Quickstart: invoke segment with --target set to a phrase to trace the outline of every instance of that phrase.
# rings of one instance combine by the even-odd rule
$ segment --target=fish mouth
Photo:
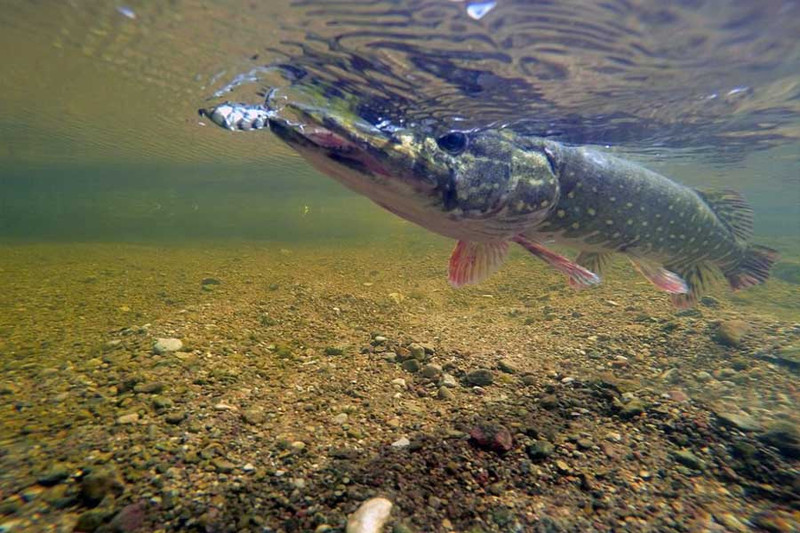
[[[391,136],[356,116],[343,114],[340,116],[325,109],[294,103],[285,106],[269,118],[268,125],[271,131],[289,145],[301,152],[314,151],[324,155],[333,162],[358,172],[388,177],[395,177],[385,163],[386,157],[392,141]]]

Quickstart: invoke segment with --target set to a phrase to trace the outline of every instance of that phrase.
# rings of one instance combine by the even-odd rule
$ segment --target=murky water
[[[236,522],[231,509],[213,516],[213,489],[245,480],[204,456],[197,474],[184,455],[210,447],[209,440],[238,443],[226,458],[250,464],[272,482],[240,505],[282,518],[248,522],[238,530],[306,530],[312,520],[301,484],[285,487],[274,481],[294,466],[319,492],[319,511],[335,531],[360,501],[377,490],[392,493],[402,517],[427,504],[415,527],[425,530],[529,530],[547,517],[583,514],[587,504],[539,507],[510,489],[518,472],[498,474],[508,463],[471,463],[503,480],[518,522],[485,518],[473,503],[432,503],[366,474],[348,491],[311,474],[333,454],[319,443],[342,439],[342,446],[376,450],[406,431],[430,431],[459,419],[481,402],[513,429],[518,452],[533,433],[509,418],[573,382],[615,374],[614,386],[648,400],[646,416],[663,421],[674,400],[682,416],[696,420],[705,441],[665,439],[706,458],[686,479],[705,479],[720,501],[687,495],[686,510],[669,517],[650,511],[661,528],[791,531],[797,524],[799,435],[774,424],[796,423],[800,297],[800,3],[791,0],[723,1],[343,0],[115,2],[36,2],[8,0],[0,11],[0,271],[8,284],[0,294],[0,389],[2,432],[0,530],[68,530],[95,508],[108,510],[101,523],[144,501],[152,521],[166,520],[168,530],[224,530]],[[782,256],[768,284],[732,295],[721,287],[697,311],[678,313],[620,262],[599,292],[570,293],[558,277],[519,253],[488,285],[456,292],[446,284],[448,240],[412,226],[320,174],[268,131],[245,133],[220,130],[196,112],[226,100],[260,104],[270,86],[316,86],[336,100],[347,99],[364,120],[442,131],[500,124],[521,133],[603,150],[634,160],[692,187],[740,190],[754,207],[756,241],[777,248]],[[431,341],[428,357],[464,382],[472,366],[495,368],[501,355],[515,359],[532,378],[520,394],[511,376],[475,393],[467,386],[449,403],[437,403],[435,382],[401,370],[411,385],[385,393],[368,387],[398,378],[382,371],[386,352],[402,354],[411,341]],[[259,357],[270,361],[272,373],[316,370],[317,355],[342,345],[355,359],[331,367],[331,404],[301,410],[280,394],[259,399]],[[85,479],[99,455],[109,463],[134,465],[122,473],[126,489],[101,505],[86,496]],[[202,421],[261,401],[267,411],[292,412],[291,421],[269,416],[264,431],[244,443],[239,427]],[[377,430],[365,422],[327,433],[328,414],[386,408],[362,419],[403,421]],[[594,452],[562,427],[550,436],[561,458],[578,461]],[[179,363],[162,362],[150,353],[155,338],[175,336],[188,341]],[[138,385],[166,369],[167,398],[177,406],[156,408]],[[547,463],[536,491],[566,501],[546,472],[558,471],[564,480],[584,477]],[[764,450],[730,465],[712,450],[730,450],[737,439]],[[57,462],[73,469],[56,482],[41,479],[51,452],[68,443]],[[166,492],[201,484],[194,502],[168,508]],[[745,340],[718,343],[721,324],[744,320]],[[286,450],[303,432],[314,453],[292,464]],[[560,404],[577,428],[585,399],[568,396]],[[607,516],[614,503],[594,508],[597,530],[625,523]],[[148,488],[142,477],[166,477],[173,452],[184,471]],[[641,498],[650,477],[638,473],[626,498]],[[347,367],[356,368],[368,392],[348,390]],[[232,353],[244,376],[214,381],[218,363],[234,376]],[[637,470],[673,469],[667,452]],[[620,416],[611,407],[595,411],[608,431]],[[303,397],[320,395],[326,385],[320,369]],[[296,375],[272,381],[297,391],[307,384]],[[160,447],[161,453],[119,451],[122,444]],[[503,495],[485,492],[477,507],[497,505]],[[162,423],[169,410],[181,411],[188,421]],[[140,420],[131,431],[118,417],[136,412]],[[750,496],[740,523],[727,517]],[[564,529],[588,530],[586,523],[563,519]],[[434,402],[408,408],[405,397]],[[713,442],[702,427],[722,428]],[[283,490],[293,504],[274,506]],[[376,331],[389,336],[386,346],[374,341]],[[626,421],[637,435],[650,430]],[[44,382],[40,399],[28,392]],[[443,496],[423,482],[421,492]],[[283,344],[296,355],[284,359]],[[196,403],[212,414],[191,411]]]

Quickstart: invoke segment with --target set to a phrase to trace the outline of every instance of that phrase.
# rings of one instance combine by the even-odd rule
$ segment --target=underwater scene
[[[800,6],[798,0],[315,0],[5,1],[0,12],[0,276],[0,532],[340,532],[344,533],[503,532],[795,532],[800,530]]]

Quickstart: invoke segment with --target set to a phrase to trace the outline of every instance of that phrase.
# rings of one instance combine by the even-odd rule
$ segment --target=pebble
[[[746,414],[741,414],[722,412],[717,412],[716,415],[720,422],[727,426],[732,427],[747,432],[759,431],[761,428],[760,424],[750,416]]]
[[[242,470],[246,473],[251,473],[255,471],[256,470],[255,466],[251,463],[246,463],[248,464],[243,465]]]
[[[696,470],[700,470],[704,469],[705,465],[704,461],[700,459],[693,454],[687,450],[681,450],[672,454],[675,460],[683,465]]]
[[[138,393],[147,394],[159,394],[164,391],[165,385],[163,382],[150,382],[146,383],[139,383],[134,386],[134,392]]]
[[[759,436],[759,439],[777,448],[784,456],[795,459],[800,458],[800,429],[793,423],[786,421],[779,421],[770,425],[763,434]]]
[[[645,412],[645,407],[642,401],[638,399],[633,399],[627,403],[622,405],[620,409],[620,416],[623,418],[632,418],[642,414]]]
[[[422,376],[433,381],[437,380],[442,374],[442,370],[441,366],[434,364],[427,364],[422,368],[421,373]]]
[[[391,384],[396,388],[404,390],[407,388],[407,384],[404,378],[398,378],[391,381]]]
[[[223,473],[229,473],[233,472],[236,467],[233,463],[222,458],[216,458],[212,460],[212,464],[218,472]]]
[[[345,413],[340,413],[332,418],[332,422],[338,424],[345,424],[348,420],[348,415]]]
[[[116,419],[116,423],[121,425],[130,424],[135,424],[139,419],[139,413],[131,413],[124,415],[120,416]]]
[[[477,424],[470,432],[470,439],[480,448],[502,453],[510,451],[513,447],[513,438],[510,431],[503,425],[490,422],[486,422]]]
[[[175,338],[158,338],[153,347],[153,352],[160,355],[165,353],[179,351],[183,346],[182,340]]]
[[[517,370],[511,362],[507,360],[500,360],[498,363],[498,369],[505,373],[512,374],[516,374]]]
[[[700,371],[694,374],[694,376],[696,380],[702,383],[708,382],[712,379],[712,375],[709,373],[705,371]]]
[[[443,387],[454,388],[458,385],[456,378],[452,374],[446,373],[442,373],[441,384]]]
[[[348,517],[346,525],[346,533],[380,533],[383,529],[384,524],[388,521],[392,507],[392,502],[385,498],[377,497],[365,501],[353,514]]]
[[[554,409],[558,406],[558,398],[554,395],[550,394],[546,394],[541,397],[540,401],[540,405],[544,408],[549,410]]]
[[[412,358],[419,361],[423,361],[425,358],[425,349],[421,344],[417,343],[412,343],[408,345],[408,349],[410,353]]]
[[[406,437],[401,437],[401,438],[391,443],[391,446],[395,448],[405,448],[411,445],[410,440]]]
[[[170,413],[166,415],[165,420],[167,423],[175,425],[181,422],[186,419],[186,413],[182,411],[177,411],[179,412]]]
[[[448,387],[442,386],[438,388],[437,397],[442,400],[449,400],[455,397],[453,392]]]
[[[714,340],[720,344],[732,347],[736,347],[740,345],[743,339],[750,331],[750,326],[744,320],[727,320],[720,323],[717,330],[714,335]]]
[[[47,487],[55,485],[67,479],[70,475],[70,471],[68,467],[60,462],[52,464],[43,472],[37,477],[37,483]]]
[[[554,452],[554,445],[545,440],[536,440],[526,447],[526,452],[530,459],[534,461],[541,461],[551,456]]]
[[[466,375],[465,379],[467,384],[471,386],[479,386],[481,387],[493,384],[494,378],[493,373],[487,369],[479,369],[471,372]]]
[[[419,371],[421,367],[420,362],[416,359],[412,359],[405,360],[401,365],[404,370],[410,373],[415,373]]]
[[[80,483],[80,497],[84,504],[90,507],[97,506],[108,494],[116,497],[120,495],[124,492],[124,485],[116,471],[111,468],[100,467],[83,477]]]

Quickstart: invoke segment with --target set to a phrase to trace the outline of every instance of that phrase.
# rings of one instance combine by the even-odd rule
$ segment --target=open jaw
[[[384,136],[367,138],[366,136],[351,133],[346,127],[329,117],[318,119],[303,111],[303,122],[297,122],[275,117],[269,118],[269,127],[272,132],[303,155],[317,160],[321,157],[327,158],[332,164],[341,166],[355,172],[377,176],[391,177],[390,171],[380,161],[380,149],[375,145],[387,143],[389,139]]]

